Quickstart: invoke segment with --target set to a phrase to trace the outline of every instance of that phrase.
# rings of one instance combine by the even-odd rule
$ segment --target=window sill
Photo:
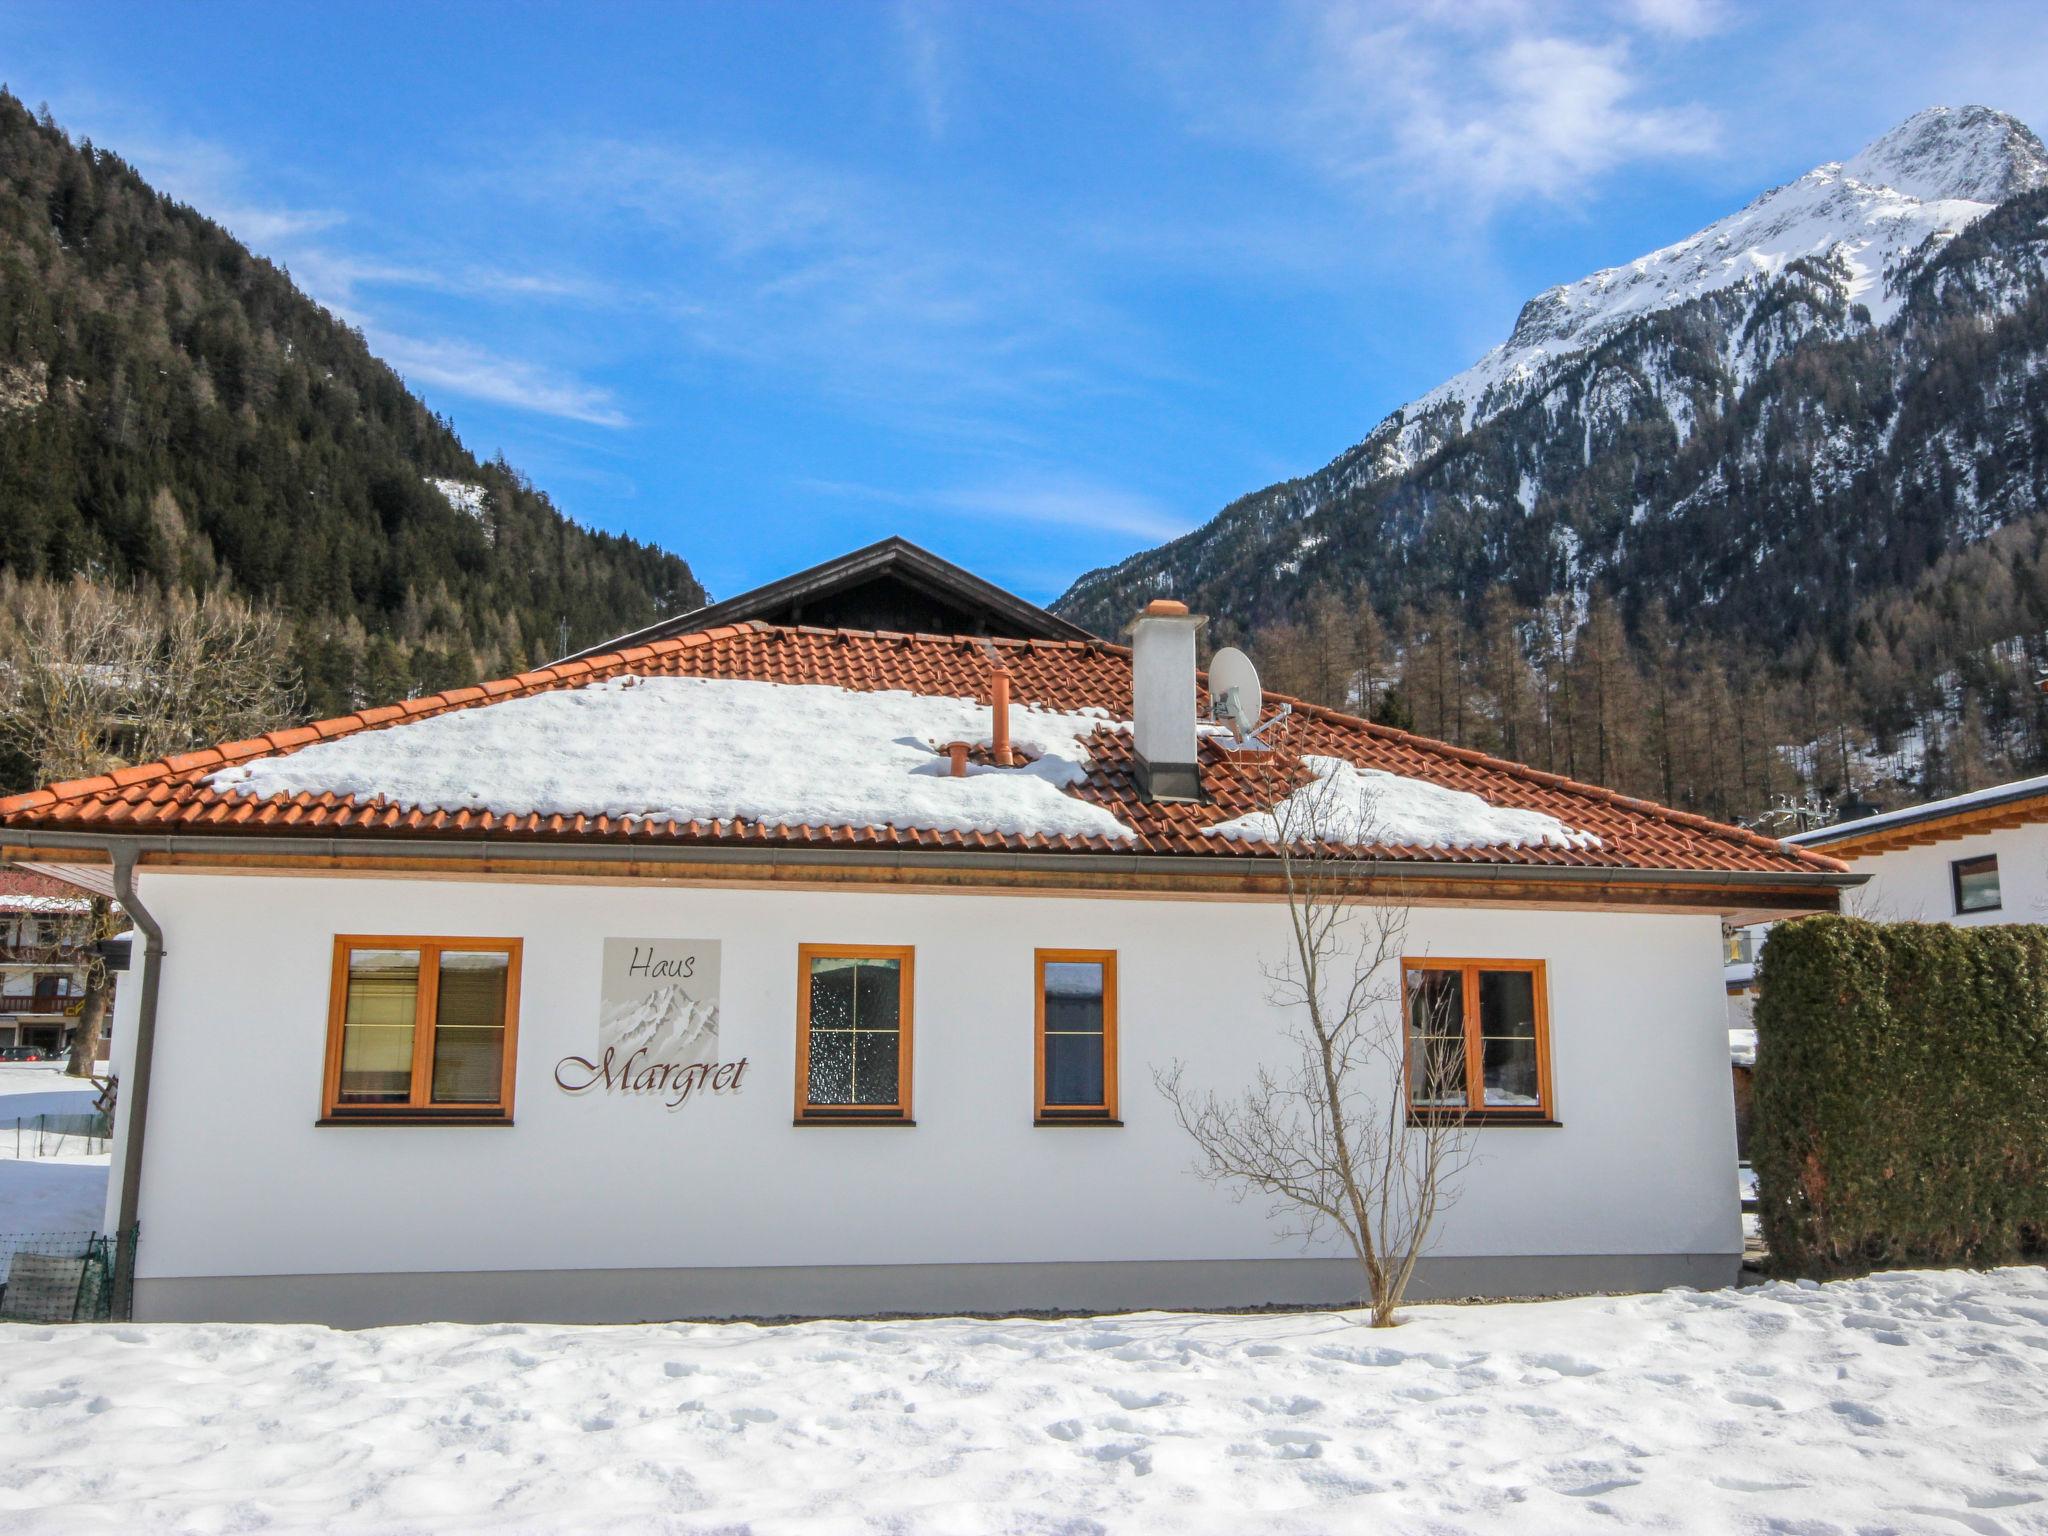
[[[1033,1122],[1034,1127],[1086,1126],[1120,1128],[1125,1123],[1119,1118],[1104,1113],[1096,1114],[1038,1115]]]
[[[1478,1128],[1515,1127],[1538,1128],[1564,1128],[1561,1121],[1541,1115],[1494,1110],[1480,1110],[1467,1113],[1435,1115],[1411,1112],[1407,1118],[1409,1128],[1424,1128],[1443,1125],[1460,1125]]]
[[[348,1127],[435,1126],[472,1126],[511,1127],[514,1123],[512,1116],[500,1113],[480,1114],[451,1114],[439,1112],[328,1115],[315,1120],[316,1128]]]
[[[842,1126],[886,1126],[915,1127],[916,1121],[912,1118],[893,1115],[819,1115],[794,1117],[791,1123],[797,1127]]]

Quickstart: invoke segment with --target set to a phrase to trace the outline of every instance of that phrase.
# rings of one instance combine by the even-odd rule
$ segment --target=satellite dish
[[[1263,693],[1256,669],[1247,655],[1235,648],[1224,648],[1212,657],[1208,671],[1212,718],[1230,727],[1237,741],[1243,742],[1254,732],[1263,709]]]

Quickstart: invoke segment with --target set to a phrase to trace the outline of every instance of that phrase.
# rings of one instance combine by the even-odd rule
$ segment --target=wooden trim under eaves
[[[2048,795],[2020,801],[1957,811],[1951,814],[1872,830],[1866,834],[1810,846],[1812,851],[1840,859],[1851,860],[2048,821]]]
[[[821,888],[964,894],[1087,896],[1109,899],[1240,901],[1286,901],[1284,874],[1269,863],[1239,869],[1223,861],[1151,870],[1091,868],[1085,855],[1062,867],[986,867],[910,859],[880,862],[719,859],[714,860],[525,858],[470,854],[266,853],[233,848],[161,850],[143,847],[138,867],[151,872],[499,881],[530,884],[658,885],[739,889]],[[1360,879],[1359,897],[1407,904],[1686,913],[1758,914],[1754,920],[1839,909],[1834,885],[1660,878],[1659,872],[1619,870],[1593,878],[1544,878],[1541,874],[1437,873],[1419,862],[1415,871]],[[0,861],[48,863],[50,849],[8,843],[0,833]],[[92,868],[95,852],[69,849],[67,863]]]

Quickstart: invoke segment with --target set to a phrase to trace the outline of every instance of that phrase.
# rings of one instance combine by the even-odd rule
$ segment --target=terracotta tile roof
[[[1099,708],[1121,721],[1133,712],[1130,651],[1101,641],[1005,640],[746,624],[641,644],[607,656],[570,661],[500,681],[411,700],[0,800],[0,826],[131,834],[153,833],[418,835],[588,841],[1141,853],[1273,858],[1270,848],[1202,835],[1201,829],[1269,805],[1274,774],[1305,752],[1323,755],[1469,792],[1491,803],[1539,810],[1600,839],[1600,847],[1373,848],[1360,853],[1415,862],[1802,874],[1840,871],[1840,861],[1616,793],[1295,701],[1296,711],[1280,731],[1277,758],[1245,760],[1204,742],[1202,770],[1208,805],[1148,804],[1137,790],[1129,733],[1107,725],[1089,742],[1094,764],[1076,795],[1103,805],[1136,833],[1136,841],[868,827],[783,827],[744,822],[653,823],[585,815],[503,815],[484,810],[428,811],[325,793],[257,800],[209,788],[204,778],[225,766],[361,730],[622,675],[711,677],[990,699],[987,644],[995,644],[1012,674],[1015,701],[1061,711]]]

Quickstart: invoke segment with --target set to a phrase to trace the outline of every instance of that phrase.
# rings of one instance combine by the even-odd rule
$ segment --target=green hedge
[[[1986,1265],[2048,1256],[2048,928],[2033,926],[1956,927],[1823,916],[1783,924],[1773,932],[1761,962],[1751,1143],[1764,1236],[1779,1271],[1814,1275],[1920,1263]]]

